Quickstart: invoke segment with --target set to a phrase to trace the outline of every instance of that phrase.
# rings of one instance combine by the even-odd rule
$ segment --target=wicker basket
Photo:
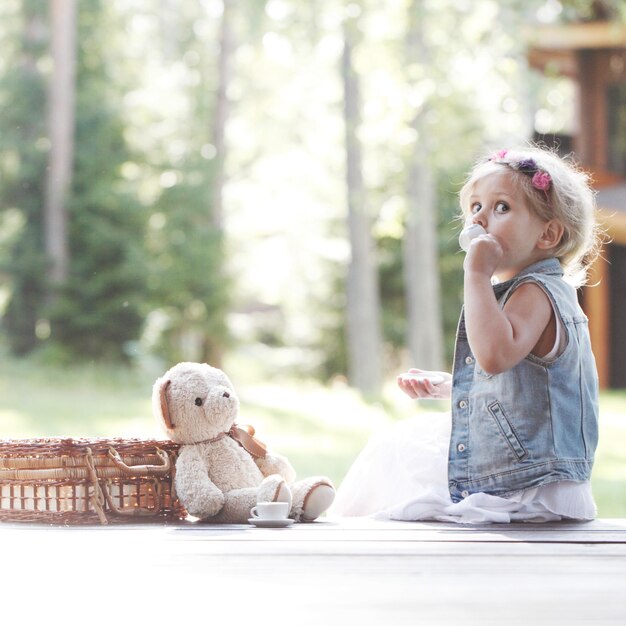
[[[84,524],[138,521],[160,521],[181,519],[186,515],[176,496],[174,486],[174,469],[179,446],[171,441],[128,439],[34,439],[30,440],[0,440],[0,522],[35,522],[61,524]]]

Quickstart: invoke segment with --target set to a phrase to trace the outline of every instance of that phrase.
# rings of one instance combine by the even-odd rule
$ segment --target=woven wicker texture
[[[171,441],[136,439],[92,439],[51,438],[41,439],[0,440],[0,521],[66,524],[84,524],[120,522],[179,519],[185,516],[174,490],[174,469],[179,446]]]

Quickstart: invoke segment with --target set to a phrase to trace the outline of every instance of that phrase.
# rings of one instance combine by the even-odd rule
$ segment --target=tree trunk
[[[234,0],[223,0],[223,11],[220,25],[219,38],[220,49],[217,64],[217,84],[212,131],[212,142],[215,149],[215,157],[210,162],[212,169],[211,181],[210,210],[210,219],[215,230],[221,238],[224,230],[223,201],[223,192],[225,181],[225,165],[227,150],[225,135],[225,131],[231,108],[227,93],[232,71],[232,62],[235,46],[232,28],[233,17],[235,10]],[[216,367],[220,367],[223,359],[224,338],[205,335],[202,342],[202,351],[205,356],[205,360]]]
[[[69,256],[67,203],[68,193],[71,187],[74,150],[76,52],[77,6],[76,0],[50,0],[51,38],[51,53],[53,64],[49,95],[48,132],[51,144],[46,184],[46,196],[44,202],[44,236],[45,248],[48,264],[48,278],[53,286],[63,283],[68,277]]]
[[[178,0],[161,0],[158,6],[157,17],[160,26],[161,46],[161,53],[163,58],[168,62],[173,63],[181,57],[181,30],[180,5]]]
[[[350,383],[367,395],[378,394],[381,386],[381,351],[380,308],[377,265],[375,259],[375,248],[371,232],[372,221],[368,213],[362,174],[361,146],[357,134],[360,118],[359,80],[352,64],[352,52],[354,48],[356,33],[356,24],[346,21],[344,28],[345,42],[342,63],[342,75],[344,87],[344,108],[346,135],[346,168],[348,211],[348,222],[351,253],[347,284],[347,318],[348,376]]]
[[[220,50],[218,58],[218,80],[216,94],[212,136],[212,140],[215,150],[215,157],[212,161],[213,173],[212,180],[211,211],[212,221],[215,227],[220,233],[223,229],[223,203],[224,169],[226,155],[225,130],[230,111],[230,103],[227,96],[227,90],[231,75],[231,69],[234,46],[231,21],[233,12],[233,0],[223,0],[223,11],[220,28]]]
[[[443,336],[440,297],[440,280],[438,262],[437,199],[436,187],[432,167],[432,141],[426,122],[427,102],[418,111],[411,124],[418,137],[407,168],[407,211],[406,228],[403,243],[403,254],[405,289],[407,303],[408,343],[413,365],[424,369],[441,370],[443,366]],[[424,40],[423,14],[420,0],[415,0],[410,8],[409,30],[407,34],[407,68],[418,64],[429,68],[428,50]]]

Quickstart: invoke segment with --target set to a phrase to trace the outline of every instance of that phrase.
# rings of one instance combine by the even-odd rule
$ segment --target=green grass
[[[151,387],[159,371],[150,372],[92,365],[66,369],[52,368],[23,361],[3,359],[0,367],[0,438],[49,437],[163,437],[151,415]],[[397,391],[393,383],[388,384],[380,404],[367,404],[352,390],[341,384],[325,387],[315,382],[290,380],[261,383],[259,377],[238,376],[235,367],[230,370],[241,400],[240,422],[254,425],[260,438],[273,448],[289,457],[300,476],[326,474],[338,484],[371,434],[419,410],[414,403]],[[593,478],[593,488],[601,517],[626,517],[626,392],[606,392],[601,395],[600,441]],[[428,409],[444,409],[442,405],[428,405]]]

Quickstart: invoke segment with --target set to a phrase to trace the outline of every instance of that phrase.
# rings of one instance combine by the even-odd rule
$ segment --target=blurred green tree
[[[378,215],[372,227],[378,244],[385,370],[408,366],[407,288],[402,283],[402,242],[408,238],[410,212],[425,199],[424,189],[435,195],[436,247],[441,275],[441,305],[448,361],[461,299],[462,258],[455,240],[456,192],[474,155],[491,145],[525,140],[533,126],[536,81],[526,66],[521,28],[542,13],[542,20],[623,16],[623,3],[580,0],[496,3],[492,0],[421,2],[419,24],[430,57],[418,54],[407,62],[408,2],[317,0],[314,4],[287,0],[178,3],[174,0],[141,0],[129,2],[80,1],[75,160],[69,203],[70,274],[52,308],[47,299],[42,214],[46,162],[51,140],[46,131],[46,82],[50,80],[48,1],[2,2],[0,29],[0,303],[4,335],[14,353],[25,354],[42,345],[75,357],[126,358],[144,323],[161,333],[151,345],[168,359],[199,358],[216,362],[229,342],[226,320],[232,311],[233,326],[247,342],[269,345],[277,366],[308,374],[347,373],[344,280],[350,260],[345,216],[343,95],[339,67],[345,17],[361,6],[352,58],[362,95],[361,117],[354,134],[360,148],[365,201]],[[410,165],[427,163],[429,183],[410,187],[416,176]]]
[[[18,6],[3,6],[4,33],[1,42],[5,69],[0,84],[0,205],[3,237],[0,260],[6,305],[2,322],[5,337],[12,352],[21,355],[29,353],[40,343],[36,333],[38,321],[44,317],[46,287],[45,266],[41,213],[48,143],[46,135],[46,86],[43,61],[46,57],[48,41],[47,16],[47,2],[40,0],[25,0]]]
[[[50,140],[46,132],[47,93],[46,89],[49,36],[48,3],[30,0],[16,6],[12,15],[15,28],[2,42],[10,49],[14,48],[14,62],[9,63],[1,86],[2,128],[1,132],[3,184],[0,192],[4,218],[18,223],[5,247],[4,266],[10,289],[3,322],[9,346],[14,353],[23,355],[43,346],[58,357],[83,359],[98,358],[125,359],[129,342],[138,339],[142,321],[141,310],[146,298],[143,241],[146,213],[122,184],[119,168],[129,157],[118,112],[119,89],[111,78],[104,53],[108,33],[107,9],[100,0],[86,0],[80,3],[78,22],[77,86],[75,148],[72,184],[64,201],[69,223],[70,258],[66,281],[54,282],[55,298],[48,298],[43,233],[44,180]]]
[[[121,166],[132,157],[124,138],[124,129],[120,114],[120,101],[124,87],[112,79],[112,68],[107,62],[106,49],[111,27],[108,4],[99,0],[85,0],[79,3],[78,29],[77,88],[74,171],[69,206],[69,226],[70,258],[68,279],[58,290],[58,296],[50,307],[49,314],[51,333],[47,346],[56,353],[79,359],[102,358],[116,360],[129,359],[132,342],[137,341],[140,335],[147,296],[144,236],[147,215],[145,210],[126,186],[121,175]]]
[[[226,132],[232,104],[227,92],[233,71],[232,58],[236,48],[238,4],[228,0],[219,15],[208,14],[202,6],[188,6],[181,12],[176,5],[170,20],[160,32],[164,42],[162,62],[165,68],[176,59],[183,59],[182,71],[187,78],[180,89],[188,112],[184,119],[171,120],[177,130],[175,141],[179,150],[174,154],[165,147],[146,156],[159,176],[161,190],[152,206],[147,238],[149,260],[148,281],[151,313],[149,326],[157,331],[150,333],[151,347],[169,361],[191,360],[206,361],[219,367],[224,349],[230,344],[226,323],[231,287],[225,272],[223,194],[226,178],[225,165],[228,155]]]

